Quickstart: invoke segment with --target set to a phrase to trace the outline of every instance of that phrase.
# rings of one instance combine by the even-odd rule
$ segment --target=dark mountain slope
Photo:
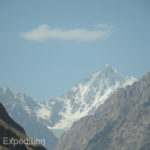
[[[22,140],[29,139],[25,134],[25,133],[24,129],[11,119],[7,112],[6,113],[6,109],[2,106],[4,105],[0,104],[0,150],[47,150],[44,147],[39,144],[33,143],[32,145],[32,143],[27,145],[24,143],[18,144],[14,144],[14,142],[10,143],[9,144],[10,140],[19,140],[17,141]]]
[[[10,91],[8,87],[4,87],[6,88],[0,88],[0,103],[2,103],[7,110],[8,114],[18,123],[26,130],[26,134],[30,137],[32,138],[45,139],[46,143],[45,147],[49,150],[54,150],[54,149],[56,146],[58,140],[54,134],[42,123],[44,122],[39,121],[39,118],[35,117],[36,111],[39,108],[41,108],[39,102],[35,101],[30,97],[22,93],[20,93],[14,94],[14,93]],[[42,114],[42,112],[38,113],[41,114]],[[9,117],[5,117],[3,118],[7,118]],[[19,129],[18,126],[17,129]],[[4,116],[3,114],[2,116]]]
[[[83,118],[79,121],[75,122],[74,124],[67,134],[64,135],[60,140],[57,146],[56,150],[150,150],[150,73],[146,74],[140,81],[136,82],[131,86],[126,87],[125,89],[121,89],[116,92],[101,106],[100,106],[96,112],[93,116],[88,116]]]
[[[23,128],[14,121],[13,120],[8,114],[6,111],[6,110],[0,102],[0,119],[1,119],[16,129],[24,134],[25,134],[25,132]]]

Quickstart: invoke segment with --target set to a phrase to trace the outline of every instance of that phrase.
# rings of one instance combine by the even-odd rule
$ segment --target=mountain
[[[70,90],[65,94],[59,97],[52,98],[48,101],[41,102],[33,100],[32,98],[22,93],[13,93],[7,88],[0,88],[0,101],[6,108],[11,117],[21,125],[25,128],[27,134],[31,137],[36,137],[41,138],[45,137],[47,142],[46,148],[50,150],[55,148],[57,142],[57,138],[53,135],[52,131],[59,137],[71,127],[74,121],[79,120],[80,118],[94,113],[100,105],[104,103],[107,98],[120,88],[124,88],[126,86],[131,84],[137,80],[132,77],[127,77],[122,75],[114,68],[107,64],[101,71],[94,74],[88,78],[78,83]],[[23,116],[24,120],[21,120]]]
[[[39,144],[35,143],[30,143],[26,144],[25,142],[23,143],[18,144],[15,142],[20,141],[21,141],[29,139],[25,134],[25,133],[24,129],[13,120],[8,114],[6,110],[0,102],[0,150],[47,150],[44,147]],[[13,141],[10,143],[8,142]]]
[[[120,89],[109,97],[105,103],[98,108],[94,115],[87,116],[74,123],[70,130],[61,138],[55,150],[150,150],[150,72],[140,80],[136,82],[132,85],[128,86],[124,89]]]
[[[69,91],[64,95],[60,97],[52,99],[46,104],[50,107],[51,113],[51,118],[49,122],[45,122],[45,118],[42,118],[44,123],[52,130],[56,131],[63,130],[67,130],[71,127],[73,122],[80,119],[82,117],[91,114],[93,114],[100,105],[103,104],[108,97],[119,88],[123,88],[128,85],[131,85],[134,81],[135,83],[136,79],[132,77],[127,77],[122,75],[114,68],[109,65],[105,65],[105,66],[101,71],[94,74],[88,78],[82,81],[77,84]]]
[[[16,129],[20,132],[24,134],[25,134],[25,130],[12,119],[8,114],[6,110],[0,102],[0,119],[1,119],[11,126]]]
[[[9,115],[17,122],[22,126],[25,128],[26,132],[29,137],[41,139],[45,139],[46,141],[45,147],[50,150],[53,150],[55,147],[58,140],[55,136],[46,126],[39,122],[39,121],[36,116],[36,110],[40,108],[41,108],[41,106],[39,102],[34,101],[31,97],[27,96],[24,94],[20,93],[14,94],[6,87],[7,88],[0,88],[0,101],[5,107],[8,111]]]

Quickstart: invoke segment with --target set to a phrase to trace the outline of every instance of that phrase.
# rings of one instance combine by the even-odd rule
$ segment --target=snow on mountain
[[[38,120],[37,115],[39,115],[45,119],[50,119],[46,116],[50,115],[45,105],[43,107],[43,104],[40,104],[40,102],[34,100],[30,97],[22,93],[17,93],[13,94],[7,87],[5,88],[0,88],[0,102],[4,105],[8,112],[11,117],[18,123],[25,128],[27,135],[35,139],[35,138],[40,139],[44,139],[46,140],[46,144],[45,147],[49,150],[54,150],[58,140],[54,134],[41,122]]]
[[[106,65],[104,69],[101,71],[92,75],[91,77],[80,82],[76,85],[66,94],[61,97],[49,100],[49,105],[51,109],[55,114],[55,118],[53,124],[51,121],[51,125],[47,124],[46,125],[51,129],[57,130],[64,129],[69,129],[74,121],[75,121],[86,115],[93,114],[97,108],[99,106],[104,103],[107,98],[114,92],[119,88],[123,88],[128,85],[131,85],[136,79],[132,77],[127,77],[120,74],[116,69],[111,67],[110,65]],[[53,116],[51,116],[52,120]],[[59,119],[56,118],[58,117]]]
[[[12,94],[9,90],[4,88],[0,90],[0,96],[2,92],[8,98],[2,99],[1,97],[0,102],[4,103],[4,105],[7,109],[11,116],[26,129],[27,128],[26,124],[26,120],[22,122],[22,115],[26,119],[31,123],[33,119],[35,120],[47,128],[54,131],[55,134],[62,134],[64,131],[69,129],[73,123],[75,121],[86,115],[93,114],[100,105],[103,104],[108,97],[119,88],[123,88],[128,85],[130,85],[137,80],[132,77],[127,77],[120,74],[116,69],[111,67],[110,65],[106,65],[101,71],[94,74],[90,77],[80,82],[73,87],[70,91],[61,97],[53,98],[48,101],[42,102],[36,101],[29,97],[24,94],[20,93]]]

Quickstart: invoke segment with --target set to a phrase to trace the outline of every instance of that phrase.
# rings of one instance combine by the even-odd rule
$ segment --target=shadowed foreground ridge
[[[46,150],[42,145],[38,144],[31,144],[27,145],[23,144],[8,144],[4,143],[4,138],[6,138],[10,140],[11,139],[20,140],[20,139],[24,140],[28,138],[29,139],[25,134],[25,132],[23,128],[14,121],[11,118],[6,111],[6,110],[0,102],[0,150]]]
[[[1,119],[16,129],[24,134],[25,134],[25,132],[23,128],[19,125],[10,117],[6,111],[6,110],[0,102],[0,119]]]
[[[128,86],[124,89],[120,89],[115,93],[101,106],[98,109],[94,115],[85,117],[78,121],[74,123],[70,130],[61,138],[57,146],[56,150],[128,150],[150,150],[150,73],[148,73],[140,80],[136,82],[132,85]]]

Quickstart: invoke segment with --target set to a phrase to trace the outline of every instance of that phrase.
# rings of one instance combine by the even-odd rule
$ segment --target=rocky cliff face
[[[128,86],[124,89],[119,90],[107,99],[105,103],[99,107],[95,114],[90,116],[85,117],[78,121],[74,123],[70,130],[61,138],[57,146],[56,150],[128,150],[150,150],[150,73],[146,74],[140,81],[135,82],[132,86]]]
[[[28,145],[25,144],[27,143],[15,143],[19,141],[21,141],[20,142],[24,140],[29,139],[25,134],[25,132],[23,128],[14,121],[11,118],[6,111],[6,110],[0,102],[0,150],[47,150],[44,147],[39,144],[35,143],[28,143]]]

